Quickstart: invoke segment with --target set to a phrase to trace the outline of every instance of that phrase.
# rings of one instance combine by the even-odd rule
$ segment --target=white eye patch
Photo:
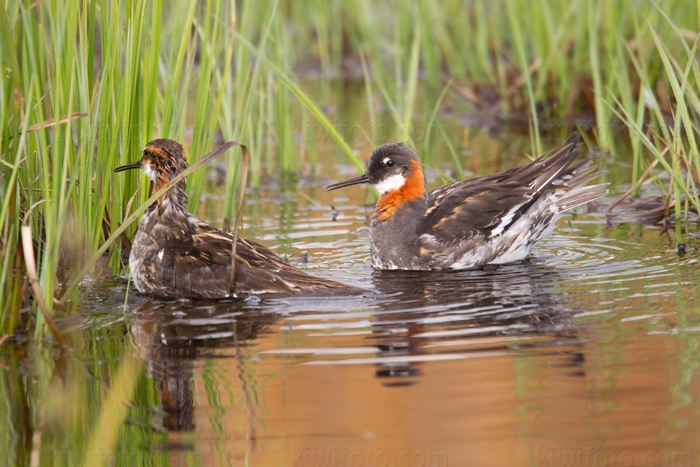
[[[395,174],[379,182],[372,185],[379,193],[381,195],[386,193],[397,189],[403,186],[406,180],[402,174]]]

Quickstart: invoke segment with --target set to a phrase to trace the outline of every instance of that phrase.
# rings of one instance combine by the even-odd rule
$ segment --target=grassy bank
[[[35,254],[38,290],[49,316],[57,307],[69,310],[81,295],[64,296],[66,285],[86,278],[76,275],[131,211],[148,197],[148,185],[135,174],[113,176],[113,167],[136,159],[145,143],[158,136],[187,142],[191,162],[208,152],[219,130],[223,139],[244,141],[252,149],[251,183],[258,184],[269,171],[296,172],[316,162],[315,132],[320,128],[359,169],[361,162],[336,124],[312,98],[327,79],[352,78],[365,81],[367,111],[357,119],[370,123],[361,137],[371,145],[400,138],[427,149],[433,139],[446,137],[439,124],[440,109],[450,101],[467,100],[493,124],[520,121],[531,128],[533,153],[541,151],[538,135],[555,127],[583,126],[604,150],[632,162],[634,182],[652,162],[672,175],[670,183],[659,184],[672,201],[677,218],[698,205],[696,188],[699,163],[695,133],[700,107],[696,40],[700,13],[699,2],[671,0],[658,6],[652,2],[576,0],[565,4],[550,1],[428,2],[312,1],[300,9],[291,1],[268,2],[114,1],[37,3],[28,1],[4,1],[0,16],[3,41],[0,119],[2,166],[0,175],[2,254],[0,332],[13,334],[19,329],[44,330],[42,314],[22,312],[34,307],[27,274],[27,254]],[[235,215],[238,156],[227,155],[225,218]],[[205,176],[202,170],[189,177],[190,210],[197,211]],[[110,271],[121,271],[121,241],[108,248]],[[418,116],[428,123],[425,138],[416,144],[409,130]],[[616,141],[621,133],[631,136],[632,155],[618,153]],[[21,226],[31,227],[32,253],[22,248]],[[460,175],[460,140],[447,141]],[[430,102],[421,99],[421,88],[435,89],[440,98]],[[378,132],[381,123],[388,131]]]

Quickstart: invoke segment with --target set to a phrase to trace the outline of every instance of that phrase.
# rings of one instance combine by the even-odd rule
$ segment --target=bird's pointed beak
[[[140,160],[138,161],[133,163],[120,166],[114,169],[114,173],[133,169],[140,169],[141,167],[141,162]]]
[[[366,173],[359,176],[345,181],[330,185],[326,187],[326,191],[330,191],[345,187],[363,183],[368,183],[369,181],[368,175]]]

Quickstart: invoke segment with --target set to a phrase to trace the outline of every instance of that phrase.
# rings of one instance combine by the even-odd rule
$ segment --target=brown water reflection
[[[684,284],[671,301],[661,289],[670,282],[659,280],[641,304],[628,303],[635,311],[624,320],[599,314],[614,295],[632,295],[618,289],[623,269],[641,281],[646,277],[666,278],[664,272],[640,262],[620,268],[591,259],[591,270],[563,268],[567,253],[548,264],[526,263],[489,270],[439,274],[371,272],[373,293],[361,298],[334,300],[312,299],[254,299],[242,304],[184,303],[160,306],[137,316],[132,330],[160,394],[163,410],[162,427],[171,432],[169,445],[160,446],[180,461],[195,452],[199,465],[221,465],[226,458],[256,465],[694,465],[699,459],[696,448],[699,436],[696,367],[677,355],[692,356],[698,342],[695,329],[666,326],[677,321],[679,302],[692,315],[697,306],[694,285]],[[563,237],[555,242],[570,246],[570,240]]]

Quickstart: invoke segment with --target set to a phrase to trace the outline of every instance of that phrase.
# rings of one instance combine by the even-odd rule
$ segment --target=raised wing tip
[[[580,139],[581,135],[579,132],[575,131],[569,136],[563,145],[563,147],[569,146],[573,146],[572,147],[577,145]]]

